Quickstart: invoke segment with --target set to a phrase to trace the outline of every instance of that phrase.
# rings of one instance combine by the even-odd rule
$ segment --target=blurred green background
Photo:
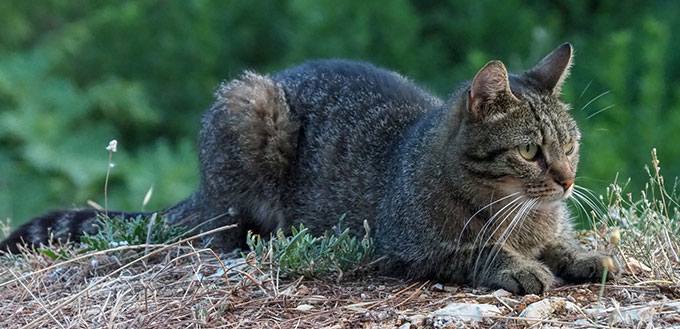
[[[194,190],[198,181],[195,141],[201,114],[210,104],[219,81],[236,77],[244,68],[269,73],[315,58],[339,57],[366,60],[402,73],[444,97],[459,83],[472,77],[489,59],[500,59],[515,73],[529,68],[558,45],[568,40],[576,48],[575,65],[563,91],[563,99],[570,103],[584,135],[578,183],[601,193],[619,172],[620,180],[631,176],[633,193],[648,181],[643,166],[650,161],[650,149],[658,148],[663,175],[673,177],[680,172],[680,74],[680,43],[675,41],[680,29],[680,2],[668,1],[476,1],[338,1],[316,0],[267,1],[77,1],[61,0],[31,1],[12,0],[0,2],[0,217],[17,225],[48,209],[85,205],[88,198],[103,205],[108,152],[104,149],[112,138],[120,142],[109,186],[109,207],[138,211],[149,186],[155,191],[147,209],[159,209],[181,200]]]

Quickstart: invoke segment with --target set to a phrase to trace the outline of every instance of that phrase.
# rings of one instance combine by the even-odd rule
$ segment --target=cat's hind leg
[[[218,212],[237,211],[242,225],[247,225],[249,218],[255,227],[266,232],[280,227],[284,219],[284,211],[281,201],[282,188],[295,153],[298,127],[293,119],[283,91],[271,78],[246,71],[240,78],[223,84],[216,93],[216,102],[202,119],[202,128],[199,138],[202,195],[210,203],[210,207]]]

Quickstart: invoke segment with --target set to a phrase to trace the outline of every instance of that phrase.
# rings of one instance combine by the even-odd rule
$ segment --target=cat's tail
[[[0,251],[8,251],[12,253],[20,253],[20,246],[30,247],[37,247],[50,241],[60,241],[80,242],[80,238],[86,233],[92,235],[97,233],[99,226],[95,225],[100,217],[105,215],[113,219],[120,220],[133,219],[139,216],[147,217],[152,215],[152,212],[140,212],[106,211],[89,208],[73,209],[52,211],[37,217],[17,228],[4,240],[0,242]],[[172,225],[182,225],[187,220],[197,216],[196,197],[193,195],[185,200],[159,213],[162,219]]]
[[[14,231],[4,240],[0,242],[0,250],[18,254],[20,250],[19,246],[36,247],[47,243],[50,239],[55,240],[79,242],[84,232],[91,234],[96,234],[98,229],[96,222],[100,215],[104,215],[104,211],[93,209],[69,209],[52,211],[37,217],[19,227]],[[126,219],[135,218],[140,215],[147,215],[147,213],[137,212],[127,212],[109,211],[107,215],[111,218],[122,218]]]

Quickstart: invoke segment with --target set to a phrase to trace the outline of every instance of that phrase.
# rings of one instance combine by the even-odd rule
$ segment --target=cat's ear
[[[472,82],[468,97],[468,101],[467,105],[468,111],[477,117],[483,116],[486,114],[484,109],[497,108],[496,103],[502,100],[503,103],[511,102],[512,104],[521,102],[512,94],[509,82],[508,73],[503,63],[499,61],[491,61],[484,66],[477,74]]]
[[[572,46],[568,43],[564,43],[544,58],[533,68],[525,74],[537,82],[541,88],[550,92],[554,95],[559,96],[562,84],[569,73],[573,51]]]

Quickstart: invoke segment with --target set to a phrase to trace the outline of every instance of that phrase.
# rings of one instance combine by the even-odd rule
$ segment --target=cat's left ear
[[[554,95],[559,96],[562,84],[568,75],[571,64],[573,49],[569,43],[564,43],[544,58],[533,68],[526,73],[526,75],[536,81],[542,89],[549,91]]]

